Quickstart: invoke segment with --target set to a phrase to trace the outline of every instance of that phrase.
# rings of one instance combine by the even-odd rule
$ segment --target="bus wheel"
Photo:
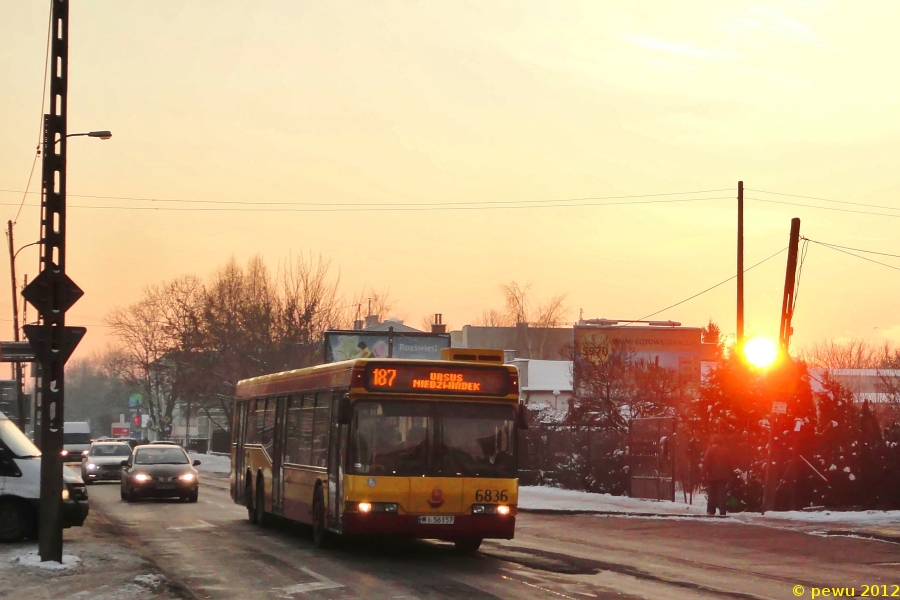
[[[474,539],[459,540],[455,542],[455,546],[457,551],[463,553],[472,553],[476,552],[479,548],[482,542],[482,538],[472,538]]]
[[[245,484],[244,499],[248,514],[248,522],[253,525],[257,524],[257,515],[253,505],[253,496],[251,483],[249,477]]]
[[[312,507],[312,518],[313,540],[315,547],[324,549],[328,547],[329,539],[329,535],[326,524],[326,515],[323,490],[321,486],[317,486],[315,489]]]
[[[24,503],[14,500],[0,501],[0,542],[19,542],[31,535],[33,529],[34,523],[32,516],[28,508]]]
[[[264,483],[262,478],[260,477],[257,484],[257,488],[255,505],[256,523],[263,527],[268,526],[268,516],[265,511],[264,488]]]

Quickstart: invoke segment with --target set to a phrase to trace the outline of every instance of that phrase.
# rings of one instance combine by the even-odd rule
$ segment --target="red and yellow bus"
[[[232,451],[231,494],[235,502],[247,506],[250,522],[265,524],[272,515],[312,525],[315,543],[321,547],[331,535],[381,535],[454,541],[460,550],[474,551],[484,538],[513,539],[518,496],[516,427],[527,427],[523,408],[518,405],[518,375],[515,367],[503,365],[502,351],[447,349],[439,360],[358,359],[252,378],[238,383],[235,398]]]

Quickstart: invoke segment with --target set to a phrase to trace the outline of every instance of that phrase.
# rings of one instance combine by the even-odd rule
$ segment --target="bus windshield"
[[[471,477],[516,478],[515,439],[515,408],[509,405],[458,402],[406,401],[391,401],[379,402],[361,401],[356,403],[351,438],[351,472],[358,474],[408,476]]]

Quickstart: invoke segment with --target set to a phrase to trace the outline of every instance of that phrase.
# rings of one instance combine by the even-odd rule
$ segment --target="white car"
[[[0,542],[17,542],[37,534],[40,488],[41,452],[6,415],[0,412]],[[81,526],[88,515],[88,499],[85,485],[79,474],[68,467],[64,467],[62,518],[63,527]]]

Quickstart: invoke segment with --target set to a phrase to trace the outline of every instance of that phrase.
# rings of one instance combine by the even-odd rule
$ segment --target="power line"
[[[787,205],[804,207],[816,209],[861,214],[889,217],[892,218],[900,218],[900,214],[891,214],[868,211],[862,211],[832,207],[818,206],[800,203],[783,201],[772,200],[757,198],[745,198],[750,200],[767,203]]]
[[[727,200],[731,197],[709,197],[707,198],[685,198],[631,201],[627,202],[582,202],[575,199],[569,200],[546,200],[544,204],[496,204],[489,202],[461,206],[457,204],[382,204],[337,206],[333,208],[303,208],[291,207],[269,208],[239,208],[225,207],[207,208],[155,206],[128,206],[66,205],[70,208],[109,210],[163,211],[176,212],[305,212],[381,212],[402,211],[479,210],[495,210],[583,207],[625,206],[632,205],[678,203]],[[9,203],[0,203],[0,207],[10,205]],[[558,202],[569,202],[562,205]]]
[[[819,241],[811,240],[807,238],[801,238],[806,240],[834,248],[838,248],[860,252],[884,256],[892,257],[896,258],[900,258],[900,255],[880,252],[856,248],[843,246]]]
[[[700,292],[667,307],[642,317],[636,321],[642,321],[689,301],[733,280],[738,276],[734,275]],[[745,269],[744,272],[745,273],[759,266],[785,251],[788,248],[786,247],[755,264]]]
[[[19,217],[24,206],[29,190],[37,160],[40,155],[44,127],[43,122],[46,98],[47,94],[46,90],[49,59],[50,40],[52,31],[52,0],[51,1],[51,7],[48,16],[48,24],[47,37],[45,45],[45,61],[44,74],[42,84],[42,93],[39,131],[35,154],[21,202],[19,204],[13,223],[16,224]]]
[[[111,199],[147,202],[217,204],[258,206],[263,205],[288,206],[324,206],[329,207],[360,206],[364,207],[379,206],[410,206],[410,203],[364,203],[360,202],[350,203],[318,202],[238,201],[222,200],[174,199],[146,197],[111,196],[78,194],[67,194],[68,197],[76,197],[98,199]],[[531,204],[626,199],[713,193],[728,191],[728,189],[717,189],[713,190],[700,190],[681,192],[595,197],[594,196],[564,199],[518,200],[505,201],[499,200],[456,202],[445,201],[418,203],[414,206],[480,205],[493,204]],[[20,193],[20,190],[0,189],[0,192]],[[27,192],[36,195],[39,192]]]
[[[878,261],[862,256],[853,253],[825,243],[817,242],[813,240],[808,240],[811,242],[851,256],[870,262],[892,269],[900,271],[900,267],[892,265]]]
[[[780,196],[791,197],[827,202],[860,206],[866,207],[900,211],[900,208],[896,207],[870,204],[846,201],[829,199],[793,194],[791,194],[748,188],[748,191],[752,191]]]

